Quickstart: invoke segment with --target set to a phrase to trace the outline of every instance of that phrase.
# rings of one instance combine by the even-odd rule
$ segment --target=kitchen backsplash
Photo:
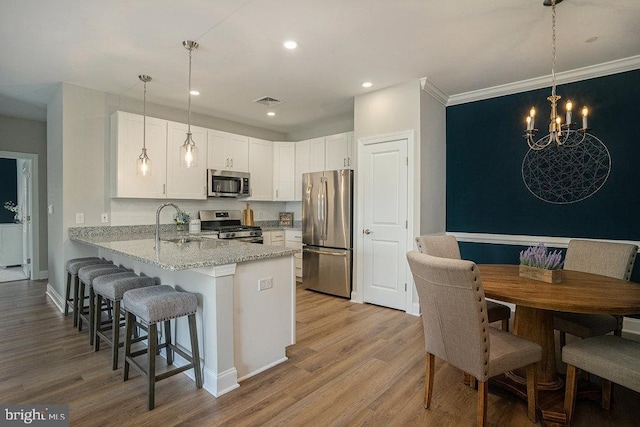
[[[173,200],[151,199],[111,199],[110,221],[107,225],[139,225],[154,224],[156,211],[161,204],[168,202],[174,203],[182,210],[197,218],[198,210],[243,210],[248,202],[254,212],[255,223],[272,222],[277,226],[279,219],[279,212],[288,211],[294,212],[294,221],[301,220],[301,202],[281,202],[248,201],[245,199],[209,199],[200,201],[196,200]],[[164,224],[173,223],[176,212],[172,209],[162,209],[160,222]]]

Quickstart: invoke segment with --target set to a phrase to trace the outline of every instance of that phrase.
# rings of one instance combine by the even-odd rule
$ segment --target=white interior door
[[[406,311],[407,274],[406,269],[406,246],[408,219],[408,174],[407,139],[389,141],[364,145],[362,151],[362,168],[360,174],[363,186],[363,254],[364,301],[375,304]]]

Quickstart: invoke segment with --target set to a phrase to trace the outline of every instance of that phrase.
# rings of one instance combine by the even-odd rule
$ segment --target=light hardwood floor
[[[242,382],[240,388],[217,399],[203,390],[196,390],[194,382],[183,375],[176,375],[158,383],[156,389],[156,409],[147,412],[144,380],[136,372],[126,384],[122,381],[121,370],[110,370],[110,352],[105,348],[96,354],[88,344],[86,332],[78,333],[45,295],[45,282],[22,281],[0,284],[0,404],[69,404],[72,426],[112,425],[125,426],[185,425],[204,426],[400,426],[419,425],[442,426],[474,426],[476,419],[476,391],[462,384],[462,372],[437,360],[432,408],[426,411],[422,405],[424,369],[424,344],[421,319],[401,312],[372,305],[363,305],[301,289],[297,290],[297,343],[288,349],[289,361]],[[637,426],[640,413],[640,394],[614,386],[613,407],[608,413],[593,402],[577,402],[575,426]],[[528,426],[525,403],[501,390],[490,388],[488,408],[488,423],[495,426]]]

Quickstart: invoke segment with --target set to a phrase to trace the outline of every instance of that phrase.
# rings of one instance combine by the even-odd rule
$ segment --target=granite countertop
[[[127,226],[125,227],[78,227],[69,229],[69,236],[71,240],[99,248],[109,250],[147,264],[154,265],[167,270],[183,270],[245,262],[276,257],[292,255],[300,250],[284,247],[276,247],[230,240],[220,240],[209,237],[204,233],[191,234],[161,231],[161,240],[159,248],[156,248],[154,234],[149,232],[145,226],[141,227]]]

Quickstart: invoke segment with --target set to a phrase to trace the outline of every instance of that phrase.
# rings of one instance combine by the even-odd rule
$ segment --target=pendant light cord
[[[144,84],[144,95],[143,100],[144,98],[143,105],[143,151],[146,155],[146,102],[147,86],[147,82],[145,79]]]
[[[556,93],[556,77],[555,73],[556,61],[556,0],[552,0],[552,96],[555,97]]]
[[[188,107],[188,134],[191,134],[190,128],[191,108],[191,79],[192,57],[192,48],[189,48],[189,71],[188,84],[189,88]]]

